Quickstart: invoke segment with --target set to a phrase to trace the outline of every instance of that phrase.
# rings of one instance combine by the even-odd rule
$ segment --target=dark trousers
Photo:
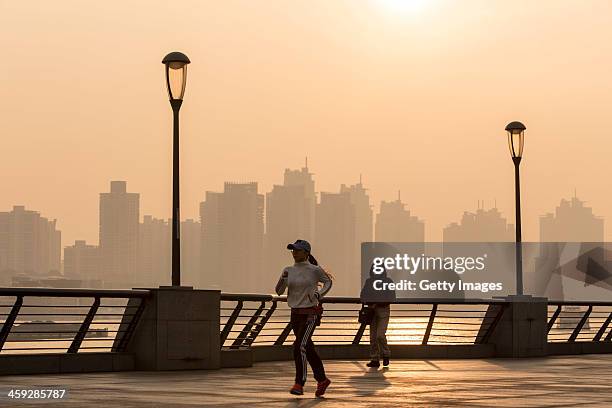
[[[386,333],[390,317],[390,306],[388,305],[380,306],[382,305],[375,305],[373,318],[370,324],[370,355],[372,360],[379,360],[380,356],[388,358],[390,357],[390,350],[388,344],[387,345]]]
[[[312,336],[316,326],[316,315],[312,314],[298,314],[292,313],[291,318],[292,327],[295,337],[295,341],[293,344],[293,353],[296,370],[295,383],[299,384],[303,386],[305,384],[307,375],[307,361],[312,369],[315,379],[320,382],[326,379],[325,371],[321,360],[316,351],[312,340]]]

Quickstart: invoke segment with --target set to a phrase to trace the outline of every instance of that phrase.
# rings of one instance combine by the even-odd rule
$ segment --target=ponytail
[[[316,259],[313,255],[309,253],[308,256],[308,261],[312,264],[318,266],[318,263]]]
[[[319,266],[318,262],[315,257],[311,254],[309,252],[308,257],[308,261],[312,264],[318,266]],[[324,268],[320,267],[323,272],[331,279],[329,280],[334,280],[334,276]]]

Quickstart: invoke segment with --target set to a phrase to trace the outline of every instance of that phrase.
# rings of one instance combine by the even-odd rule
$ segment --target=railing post
[[[277,306],[277,302],[278,301],[274,300],[271,307],[266,313],[261,321],[262,322],[257,323],[253,329],[245,340],[245,345],[250,346],[255,340],[258,335],[264,327],[267,322],[274,312]]]
[[[220,335],[220,342],[222,348],[230,332],[242,309],[243,305],[243,301],[239,300],[236,305],[224,327]]]
[[[145,298],[139,298],[139,303],[130,320],[126,323],[122,320],[118,330],[122,330],[122,328],[125,328],[125,331],[119,331],[117,334],[118,339],[115,341],[111,350],[114,352],[121,352],[125,351],[133,333],[137,324],[139,321],[144,309],[145,305]],[[136,302],[135,298],[130,298],[126,307],[125,315],[127,311],[127,307],[132,303]]]
[[[590,305],[579,322],[575,329],[568,340],[568,342],[574,342],[582,329],[592,311],[593,307],[594,306]]]
[[[607,342],[612,341],[612,330],[610,330],[607,335],[604,341],[605,341]]]
[[[69,353],[77,353],[85,337],[94,318],[100,304],[100,297],[96,297],[89,311],[74,338],[72,343],[67,351]]]
[[[610,312],[610,313],[605,321],[602,325],[598,332],[595,336],[592,341],[596,342],[600,342],[601,338],[606,331],[609,325],[612,320],[612,312]]]
[[[2,350],[5,343],[10,333],[10,331],[16,319],[23,302],[23,296],[17,296],[16,300],[0,332],[0,350]]]
[[[481,329],[478,334],[475,340],[475,344],[483,344],[487,343],[499,322],[504,312],[504,304],[499,304],[497,305],[491,305],[487,311],[481,325]],[[492,317],[493,321],[484,329],[485,325],[484,319],[492,318],[491,317],[489,312],[497,309],[494,317]]]
[[[246,342],[247,336],[250,332],[253,326],[261,314],[265,306],[266,301],[262,301],[260,307],[257,309],[248,322],[244,327],[239,335],[232,344],[231,348],[238,348]]]
[[[562,305],[558,305],[557,308],[553,314],[553,315],[547,324],[547,334],[549,333],[561,312],[562,308]]]
[[[427,345],[432,329],[437,311],[438,303],[433,303],[432,308],[429,320],[422,341],[422,345]]]
[[[282,346],[286,340],[291,331],[292,327],[291,321],[289,321],[279,336],[276,340],[274,344],[276,346]]]

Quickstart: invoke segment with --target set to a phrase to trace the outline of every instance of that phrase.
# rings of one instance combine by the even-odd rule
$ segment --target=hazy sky
[[[318,191],[338,191],[340,183],[355,184],[361,172],[377,209],[381,199],[394,200],[399,189],[410,210],[427,221],[427,240],[441,240],[441,228],[484,200],[488,208],[496,198],[499,209],[514,223],[513,169],[503,128],[511,120],[521,120],[527,127],[522,173],[524,240],[538,240],[538,215],[552,211],[562,197],[570,197],[575,189],[597,214],[612,220],[612,200],[607,173],[611,154],[612,72],[612,3],[608,1],[373,0],[115,1],[0,1],[0,63],[1,211],[11,210],[13,204],[23,204],[49,218],[57,218],[65,246],[77,238],[97,243],[99,192],[108,191],[110,180],[128,180],[128,190],[141,193],[141,214],[169,217],[171,204],[171,112],[164,86],[162,57],[175,49],[190,56],[187,90],[181,114],[182,215],[198,218],[198,205],[207,190],[222,190],[224,181],[260,181],[260,191],[269,191],[273,183],[281,183],[283,169],[301,167],[307,154]]]

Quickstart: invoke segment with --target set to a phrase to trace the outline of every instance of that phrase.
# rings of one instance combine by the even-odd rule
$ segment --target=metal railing
[[[596,342],[612,342],[612,302],[589,302],[567,301],[548,301],[548,322],[547,326],[548,342],[556,343],[561,342],[568,342],[570,343],[579,341]]]
[[[45,288],[0,288],[0,321],[3,321],[0,332],[0,354],[14,354],[58,352],[74,353],[92,351],[120,352],[125,350],[144,309],[144,298],[150,294],[148,290],[52,289]],[[473,345],[486,343],[503,315],[506,303],[502,300],[466,300],[422,299],[391,304],[391,316],[387,333],[388,344],[453,345]],[[290,309],[287,305],[285,296],[222,293],[220,309],[220,338],[222,347],[235,349],[254,346],[290,344],[294,339],[290,323]],[[576,302],[548,301],[547,337],[549,343],[570,342],[612,342],[612,302]],[[316,328],[313,338],[317,344],[344,345],[369,344],[369,326],[358,322],[358,312],[361,306],[360,298],[338,297],[325,297],[322,302],[325,309],[321,324]]]
[[[440,300],[415,300],[391,305],[391,315],[387,335],[389,344],[447,344],[464,345],[485,343],[499,321],[504,310],[504,301],[474,300],[459,301],[438,299]],[[221,294],[221,346],[232,349],[264,345],[285,345],[293,341],[294,337],[291,331],[290,312],[284,296],[245,294]],[[320,326],[316,328],[313,339],[317,344],[368,344],[369,326],[358,322],[358,312],[361,306],[360,298],[336,297],[325,297],[322,302],[325,310]]]
[[[415,300],[392,304],[387,336],[389,344],[438,344],[457,345],[486,343],[504,312],[504,301],[478,300],[453,301],[454,300]],[[239,348],[263,345],[287,345],[294,340],[289,321],[290,312],[284,296],[245,294],[221,294],[221,346],[227,348]],[[612,342],[612,302],[548,301],[547,342]],[[325,310],[320,326],[315,329],[313,340],[319,344],[368,344],[369,326],[358,323],[358,311],[361,306],[360,298],[327,297],[322,300]]]
[[[84,351],[101,351],[120,352],[125,350],[144,307],[144,298],[150,294],[147,290],[58,289],[42,288],[0,288],[0,320],[4,321],[0,333],[0,354],[24,354],[58,352],[76,353]]]

